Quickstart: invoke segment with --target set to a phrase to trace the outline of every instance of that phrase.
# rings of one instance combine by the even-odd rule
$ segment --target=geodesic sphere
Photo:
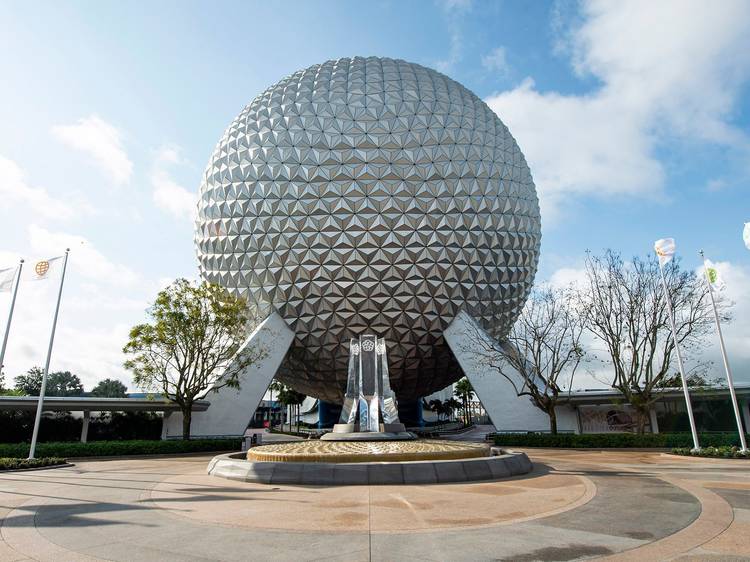
[[[415,399],[445,387],[463,375],[441,334],[459,310],[463,308],[495,336],[504,337],[523,305],[535,275],[540,243],[540,214],[534,185],[525,159],[507,128],[483,101],[461,85],[434,70],[400,60],[355,57],[330,61],[294,73],[263,92],[233,120],[211,157],[201,184],[196,241],[201,276],[243,296],[261,310],[277,309],[297,336],[276,378],[303,393],[331,401],[341,401],[346,383],[349,338],[370,332],[387,339],[391,385],[400,399]]]

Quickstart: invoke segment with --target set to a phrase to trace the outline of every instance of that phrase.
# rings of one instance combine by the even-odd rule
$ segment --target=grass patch
[[[66,459],[55,457],[45,457],[32,459],[22,458],[16,458],[0,457],[0,471],[36,468],[66,464]]]
[[[60,442],[38,443],[35,452],[41,457],[85,457],[172,454],[217,451],[237,451],[241,449],[241,438],[232,439],[215,439],[175,440],[160,441],[152,440],[98,441],[86,443],[76,442]],[[0,444],[0,457],[24,458],[28,456],[29,450],[29,443],[18,444]]]
[[[750,452],[742,452],[738,447],[734,446],[730,447],[728,446],[714,447],[710,446],[701,448],[699,451],[692,451],[691,448],[686,447],[680,448],[673,448],[671,452],[677,455],[716,458],[735,458],[750,459]]]
[[[693,446],[692,438],[690,433],[671,433],[649,434],[640,435],[628,433],[574,434],[560,434],[556,435],[539,433],[527,433],[525,434],[495,434],[494,439],[494,444],[500,446],[518,446],[562,448],[689,448]],[[730,447],[739,445],[739,438],[738,433],[711,433],[699,434],[699,441],[703,447]]]

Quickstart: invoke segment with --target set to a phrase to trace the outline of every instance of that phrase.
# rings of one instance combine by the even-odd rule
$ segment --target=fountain
[[[390,386],[385,340],[370,334],[351,339],[347,386],[339,423],[334,425],[333,431],[322,436],[322,441],[375,441],[408,440],[416,439],[416,435],[407,431],[403,424],[399,422],[396,397]]]
[[[416,484],[491,480],[529,472],[533,468],[525,453],[514,453],[491,447],[487,444],[440,440],[420,440],[399,422],[396,397],[390,386],[385,339],[370,334],[351,339],[347,387],[339,423],[319,440],[270,444],[253,447],[246,453],[219,455],[212,460],[208,469],[209,474],[245,481],[279,484],[340,485],[363,484]]]

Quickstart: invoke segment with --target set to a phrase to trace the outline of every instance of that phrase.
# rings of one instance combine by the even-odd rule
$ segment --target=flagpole
[[[741,416],[735,392],[730,364],[729,364],[719,318],[715,301],[713,294],[713,290],[708,268],[702,249],[699,253],[703,261],[705,275],[708,285],[716,327],[719,337],[721,351],[735,416],[739,433],[742,452],[747,452],[747,447],[745,433],[742,423]]]
[[[659,266],[663,288],[668,306],[669,314],[677,359],[682,382],[682,386],[686,403],[688,416],[694,445],[694,450],[700,450],[699,442],[689,393],[679,344],[671,299],[665,277],[662,263],[660,258]]]
[[[38,404],[28,459],[33,459],[37,440],[41,417],[43,410],[43,405],[50,362],[59,310],[67,263],[70,249],[68,248],[65,252],[60,282],[50,338],[44,371],[39,395]]]
[[[4,360],[11,323],[20,279],[21,271],[24,263],[24,259],[20,259],[16,277],[15,286],[13,291],[7,323],[2,345],[0,352],[0,375],[4,366]]]

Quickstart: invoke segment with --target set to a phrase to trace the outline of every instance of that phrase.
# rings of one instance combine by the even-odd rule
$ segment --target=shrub
[[[694,452],[691,448],[687,447],[679,448],[673,448],[671,452],[674,454],[688,456],[708,457],[717,458],[735,458],[750,459],[750,452],[742,452],[737,446],[723,446],[717,447],[709,446]]]
[[[154,441],[142,440],[118,441],[99,441],[86,443],[76,442],[63,442],[37,443],[36,453],[41,457],[82,457],[169,454],[216,451],[239,451],[241,447],[241,438],[232,439],[210,439]],[[0,457],[10,457],[23,458],[28,456],[29,448],[28,442],[19,444],[0,444]]]
[[[693,447],[691,433],[667,433],[638,435],[630,433],[573,434],[559,434],[528,433],[524,434],[495,434],[494,439],[495,445],[504,446],[518,446],[564,448],[674,448]],[[739,444],[739,438],[738,433],[711,433],[699,434],[699,440],[702,446],[722,447],[731,447]]]
[[[31,459],[21,458],[14,458],[0,457],[0,471],[9,470],[13,470],[44,467],[49,466],[61,465],[66,463],[66,459],[54,457],[47,457]]]

